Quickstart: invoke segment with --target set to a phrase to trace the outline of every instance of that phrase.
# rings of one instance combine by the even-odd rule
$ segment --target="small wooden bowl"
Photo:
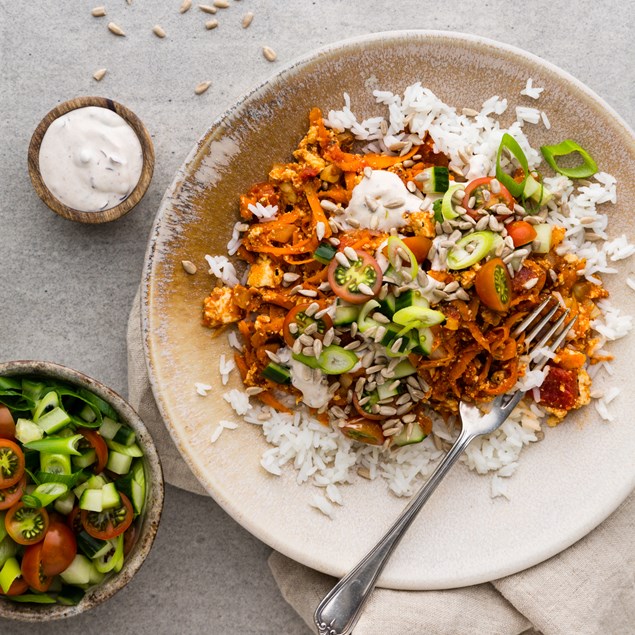
[[[145,194],[152,178],[155,160],[153,144],[150,135],[142,122],[134,113],[124,106],[108,98],[103,97],[83,96],[64,102],[53,109],[43,118],[33,133],[28,150],[28,169],[32,183],[37,194],[48,207],[58,214],[69,220],[91,224],[110,222],[123,216],[135,207]],[[44,135],[53,121],[70,111],[89,106],[95,106],[108,109],[119,115],[132,127],[141,144],[143,159],[141,174],[136,186],[129,196],[118,205],[105,210],[88,212],[75,209],[64,204],[49,190],[41,175],[39,161],[40,148]]]

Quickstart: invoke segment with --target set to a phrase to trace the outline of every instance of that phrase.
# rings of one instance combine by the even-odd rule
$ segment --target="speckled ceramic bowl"
[[[245,424],[224,433],[216,443],[209,441],[219,419],[237,419],[220,394],[241,384],[236,377],[224,388],[217,369],[220,354],[232,355],[224,337],[215,338],[200,324],[202,300],[214,285],[204,261],[205,254],[223,254],[238,216],[238,196],[252,184],[265,179],[272,163],[288,161],[307,128],[309,109],[318,105],[323,112],[342,108],[344,91],[350,95],[352,108],[360,118],[387,112],[371,96],[375,87],[398,92],[419,80],[451,106],[478,109],[494,94],[511,100],[501,123],[508,126],[515,117],[515,105],[537,106],[547,112],[552,127],[524,125],[534,147],[573,138],[590,151],[602,169],[618,178],[618,204],[609,206],[610,235],[634,237],[631,203],[635,198],[635,143],[632,131],[608,105],[573,77],[531,54],[486,39],[446,32],[411,31],[379,34],[332,45],[293,64],[249,94],[212,124],[191,152],[165,196],[151,236],[144,274],[143,325],[150,375],[157,402],[176,445],[204,488],[242,525],[271,546],[303,564],[339,577],[351,568],[378,539],[405,505],[405,500],[391,495],[384,482],[360,479],[340,488],[345,502],[331,521],[308,506],[315,489],[298,485],[290,465],[279,478],[262,470],[259,459],[267,447],[259,428]],[[635,486],[635,427],[630,423],[635,406],[635,390],[624,390],[612,404],[616,421],[602,423],[593,407],[584,408],[523,453],[518,471],[509,482],[510,501],[490,498],[490,481],[458,465],[432,497],[382,574],[381,585],[405,589],[440,589],[478,583],[511,574],[547,559],[578,540],[608,516]],[[632,382],[632,360],[635,355],[634,337],[619,340],[612,382],[627,388]],[[608,286],[622,310],[635,315],[635,296],[625,285],[629,262],[615,263],[621,275],[609,277]],[[544,90],[538,102],[520,95],[529,77]],[[202,399],[193,388],[195,381],[211,384],[216,394]],[[182,270],[181,260],[193,260],[200,272],[191,277]]]
[[[48,377],[86,388],[110,404],[124,421],[135,431],[137,441],[144,453],[145,468],[147,483],[146,508],[135,545],[126,559],[122,571],[108,578],[104,583],[89,590],[77,606],[65,606],[53,604],[18,604],[0,597],[0,617],[14,620],[38,622],[76,616],[104,602],[126,586],[140,568],[151,548],[157,532],[163,506],[164,488],[162,468],[153,440],[140,417],[122,397],[98,381],[70,368],[46,361],[13,361],[0,364],[0,376],[33,376]]]

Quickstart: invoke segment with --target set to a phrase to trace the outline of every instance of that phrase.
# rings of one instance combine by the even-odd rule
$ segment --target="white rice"
[[[219,361],[219,371],[221,375],[222,384],[225,385],[228,383],[230,373],[237,367],[233,358],[227,359],[225,355],[221,354]]]
[[[222,396],[245,421],[260,427],[270,447],[262,454],[261,467],[274,476],[292,469],[298,484],[309,482],[323,490],[312,497],[310,505],[332,519],[336,513],[336,506],[344,503],[345,485],[361,478],[384,479],[392,492],[399,496],[411,496],[429,476],[444,453],[439,447],[453,443],[457,435],[456,426],[448,428],[441,418],[433,413],[433,434],[418,444],[403,447],[396,451],[353,442],[335,429],[320,424],[303,409],[295,409],[293,414],[283,414],[259,403],[251,404],[247,393],[233,388]],[[373,94],[377,102],[387,108],[387,118],[375,116],[359,121],[351,108],[350,96],[345,94],[342,110],[330,110],[324,124],[338,131],[350,130],[358,140],[366,142],[365,150],[390,154],[400,151],[404,143],[418,143],[428,133],[434,143],[434,150],[449,155],[451,169],[463,173],[466,178],[476,178],[471,171],[478,164],[490,175],[495,175],[496,155],[502,135],[507,132],[515,138],[525,153],[531,168],[537,168],[542,159],[540,153],[531,147],[523,131],[524,123],[542,123],[548,130],[551,126],[547,114],[539,109],[523,106],[516,107],[516,121],[505,130],[496,118],[507,110],[508,101],[498,95],[486,100],[478,113],[459,114],[456,109],[442,102],[432,91],[418,83],[407,88],[402,95],[376,90]],[[635,250],[624,235],[608,241],[607,232],[608,216],[597,209],[599,205],[616,202],[616,181],[610,174],[598,173],[590,181],[575,183],[561,175],[544,179],[545,186],[554,193],[554,199],[541,214],[548,221],[566,228],[565,238],[557,250],[561,255],[572,253],[587,260],[583,275],[590,282],[601,284],[596,274],[616,273],[610,263],[632,256]],[[515,472],[523,448],[541,438],[545,413],[537,403],[528,400],[520,403],[505,423],[492,434],[472,441],[463,458],[469,469],[481,474],[492,474],[491,497],[509,497],[506,480]],[[606,299],[598,303],[602,313],[590,323],[599,338],[596,353],[601,354],[605,343],[624,336],[632,330],[632,317],[623,314]],[[235,271],[225,257],[207,257],[211,272],[230,286],[237,282]],[[612,421],[608,405],[620,393],[616,388],[591,394],[601,419]],[[539,390],[547,371],[528,371],[516,384],[516,388],[533,392],[538,402]],[[277,207],[257,205],[248,207],[261,221],[276,215]],[[543,91],[529,78],[520,94],[537,100]],[[592,376],[614,373],[609,363],[602,362],[588,368]],[[223,357],[219,368],[224,384],[234,366]],[[237,222],[228,247],[235,251],[239,246],[241,226]],[[239,351],[243,348],[235,333],[229,332],[230,345]],[[227,426],[220,423],[213,436],[214,442]],[[626,283],[635,291],[635,280],[629,278]]]
[[[212,386],[210,385],[199,382],[195,382],[195,389],[198,394],[202,396],[207,396],[208,391],[212,389]]]

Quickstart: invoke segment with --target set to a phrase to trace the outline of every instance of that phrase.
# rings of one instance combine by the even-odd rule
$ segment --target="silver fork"
[[[371,595],[380,574],[394,550],[418,513],[442,480],[472,440],[477,437],[494,431],[501,426],[526,392],[520,390],[513,393],[499,396],[491,404],[489,411],[484,414],[477,406],[461,401],[459,407],[462,424],[462,429],[456,441],[429,478],[389,530],[352,571],[342,578],[324,598],[315,611],[314,619],[320,635],[349,635],[361,615],[364,605]],[[566,311],[551,324],[552,319],[560,304],[550,296],[518,325],[513,333],[514,338],[531,327],[524,340],[527,346],[539,337],[537,343],[529,351],[532,370],[541,369],[549,359],[540,352],[545,349],[554,352],[560,347],[575,321],[577,316],[565,323],[570,310]],[[546,308],[545,316],[541,315]]]

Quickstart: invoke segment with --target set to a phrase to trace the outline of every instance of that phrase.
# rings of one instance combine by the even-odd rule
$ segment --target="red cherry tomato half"
[[[485,210],[490,211],[499,204],[503,204],[511,210],[513,210],[515,202],[514,198],[504,185],[497,181],[497,186],[492,187],[493,177],[483,177],[470,182],[466,187],[462,205],[470,216],[474,218],[479,218],[478,210]],[[493,189],[497,190],[495,193]]]
[[[327,314],[318,319],[311,316],[306,315],[305,311],[309,307],[311,303],[305,303],[294,306],[287,314],[283,326],[283,336],[286,343],[291,348],[298,337],[303,334],[306,328],[313,323],[317,323],[317,331],[312,334],[312,338],[322,339],[323,335],[333,326],[332,320]],[[327,307],[326,303],[318,303],[320,307],[318,311]],[[294,323],[298,328],[293,327],[295,332],[291,331],[290,326]]]
[[[2,587],[0,587],[0,595],[12,596],[21,595],[28,591],[29,585],[22,576],[15,579],[12,584],[7,593],[3,593]]]
[[[43,542],[27,547],[24,553],[21,564],[22,575],[29,587],[38,592],[46,592],[52,583],[53,578],[45,574],[43,570],[43,563],[42,558]]]
[[[406,237],[402,239],[403,243],[411,250],[417,261],[420,264],[426,259],[432,245],[432,240],[424,236],[413,236],[411,237]]]
[[[533,241],[537,235],[535,228],[528,222],[520,220],[521,221],[515,221],[506,226],[508,234],[512,239],[515,247],[519,247],[527,244]]]
[[[0,404],[0,438],[10,439],[11,440],[15,438],[15,423],[12,415],[8,407]]]
[[[134,546],[137,536],[137,531],[136,524],[132,524],[124,533],[124,557],[127,557],[130,552]]]
[[[45,576],[55,576],[67,569],[73,561],[77,553],[77,542],[75,536],[70,528],[66,525],[60,522],[51,522],[42,544],[42,570]]]
[[[375,259],[365,251],[356,250],[358,259],[350,263],[350,267],[345,267],[334,258],[329,265],[328,272],[328,281],[334,293],[344,300],[353,304],[362,304],[376,295],[380,290],[383,278],[381,270]],[[363,283],[373,295],[365,293],[358,288]]]
[[[118,536],[127,530],[131,524],[134,516],[132,505],[127,497],[122,493],[120,493],[121,503],[119,507],[99,512],[94,512],[86,510],[81,510],[81,521],[84,528],[89,534],[95,538],[104,540],[108,540]]]
[[[483,265],[476,274],[475,283],[475,288],[478,296],[482,303],[494,311],[504,311],[509,307],[512,297],[512,292],[511,279],[504,263],[500,258],[494,258]]]
[[[78,432],[83,436],[88,445],[95,450],[97,460],[92,470],[97,474],[101,473],[105,469],[108,459],[108,448],[105,442],[99,433],[94,430],[83,428],[78,428]]]
[[[43,540],[49,525],[49,517],[45,508],[36,509],[27,507],[21,502],[16,502],[5,515],[5,527],[10,537],[17,543],[23,545],[33,545]]]
[[[66,518],[66,523],[69,527],[75,534],[79,534],[83,530],[83,526],[81,522],[81,509],[76,505]]]
[[[375,421],[371,421],[367,419],[357,419],[348,423],[344,427],[340,428],[341,432],[346,436],[356,441],[372,445],[383,445],[385,439],[381,424]]]
[[[356,393],[353,394],[353,404],[360,416],[370,420],[377,421],[385,419],[386,417],[382,415],[371,413],[371,406],[378,401],[379,398],[376,393],[372,393],[369,395],[365,392],[363,397],[370,396],[370,400],[363,405],[360,405],[359,400]]]
[[[0,489],[5,489],[17,483],[22,477],[25,471],[25,460],[23,452],[17,444],[10,440],[4,438],[0,438]]]
[[[19,501],[26,487],[26,473],[17,483],[8,488],[0,490],[0,510],[8,509],[9,508]]]

